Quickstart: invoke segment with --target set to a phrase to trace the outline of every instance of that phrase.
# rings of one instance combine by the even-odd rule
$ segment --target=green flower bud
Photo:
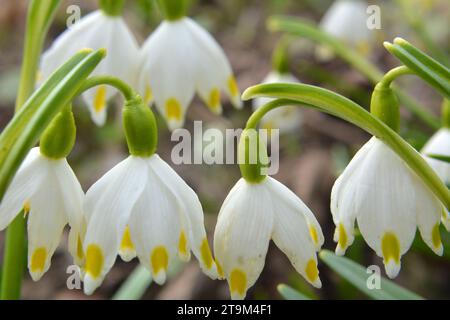
[[[390,87],[380,84],[376,85],[374,90],[372,94],[371,103],[370,109],[372,114],[378,118],[395,131],[398,132],[400,127],[400,108],[398,99],[396,95]]]
[[[449,128],[450,128],[450,100],[445,98],[442,104],[442,123],[444,127]]]
[[[173,21],[178,20],[182,18],[186,15],[187,9],[187,1],[189,0],[158,0],[158,3],[163,13],[166,20]]]
[[[62,110],[50,123],[43,133],[40,140],[40,152],[46,157],[54,159],[59,159],[67,157],[73,148],[76,138],[76,127],[71,105],[69,105]]]
[[[123,124],[129,151],[131,155],[143,157],[149,157],[156,152],[158,137],[157,125],[155,117],[150,108],[144,104],[141,98],[137,95],[134,99],[127,101],[123,110]]]
[[[265,143],[260,138],[258,131],[254,129],[245,129],[241,135],[238,147],[238,161],[242,177],[249,182],[254,183],[259,183],[268,175],[264,173],[269,163],[267,153],[267,148]]]
[[[124,3],[125,5],[125,0],[99,0],[99,6],[104,13],[111,16],[121,16],[123,11]]]

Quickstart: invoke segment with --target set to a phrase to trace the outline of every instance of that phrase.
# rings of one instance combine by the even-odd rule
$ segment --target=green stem
[[[45,37],[54,15],[59,5],[60,0],[52,0],[46,1],[32,0],[28,9],[22,67],[15,109],[19,110],[34,90],[36,84],[36,80],[39,61]],[[25,269],[26,260],[25,255],[26,250],[25,233],[25,219],[23,214],[19,214],[13,221],[6,231],[5,248],[2,271],[2,279],[0,287],[0,299],[20,299],[22,277]]]
[[[303,37],[331,48],[338,56],[351,65],[370,80],[374,84],[378,83],[383,77],[383,72],[375,65],[369,61],[363,56],[347,46],[341,41],[321,30],[313,24],[309,23],[297,18],[287,17],[279,17],[275,16],[268,20],[268,28],[272,31],[281,31]],[[401,90],[396,86],[392,87],[401,101],[411,112],[424,122],[434,129],[440,128],[440,121],[412,98],[408,94]]]
[[[166,20],[173,21],[179,20],[185,16],[187,11],[187,1],[189,0],[157,0],[158,4],[162,11]]]
[[[399,77],[405,75],[407,75],[416,74],[406,66],[400,66],[395,68],[394,68],[387,72],[379,83],[382,87],[388,88],[392,85],[390,84]]]
[[[90,89],[96,86],[103,85],[109,85],[114,87],[121,92],[126,100],[132,100],[137,95],[135,91],[125,82],[116,77],[110,76],[94,76],[87,79],[79,91],[77,95],[79,95],[85,91]]]
[[[442,116],[442,123],[443,127],[448,128],[450,128],[450,100],[445,98],[442,104],[442,112],[441,110]]]
[[[326,112],[339,117],[354,124],[380,139],[385,143],[404,160],[407,164],[419,177],[423,182],[442,202],[450,210],[450,191],[418,152],[413,148],[394,131],[381,121],[372,115],[362,107],[350,100],[329,90],[309,85],[301,84],[265,84],[248,88],[243,94],[243,100],[259,97],[267,97],[281,99],[285,100],[281,102],[272,102],[256,110],[247,123],[247,127],[255,127],[257,123],[267,112],[284,104],[307,104]]]
[[[103,12],[110,16],[121,16],[123,11],[123,8],[125,4],[125,0],[99,0],[98,2],[100,7]]]

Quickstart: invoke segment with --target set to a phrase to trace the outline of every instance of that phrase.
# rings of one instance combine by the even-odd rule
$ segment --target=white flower
[[[81,49],[86,48],[99,49],[104,47],[107,51],[107,55],[92,73],[92,75],[109,75],[117,77],[126,82],[130,83],[134,82],[136,63],[139,52],[138,44],[122,18],[119,16],[110,16],[99,10],[87,15],[59,36],[48,50],[42,56],[40,71],[42,80],[48,78],[53,71],[73,55]],[[106,119],[106,111],[107,101],[117,93],[116,89],[106,85],[102,85],[91,89],[83,93],[83,97],[89,108],[93,121],[98,125],[103,125]]]
[[[89,295],[99,286],[114,263],[118,252],[126,261],[137,255],[141,263],[151,271],[154,280],[159,284],[165,283],[168,266],[177,255],[184,261],[190,260],[190,249],[197,258],[204,272],[212,278],[216,278],[216,267],[208,243],[203,223],[203,212],[197,194],[156,154],[148,158],[131,156],[121,162],[108,172],[88,190],[84,207],[88,226],[84,243],[86,262],[84,282],[84,292]]]
[[[323,17],[319,25],[322,30],[339,39],[356,49],[363,54],[368,55],[373,35],[371,30],[367,26],[368,15],[366,12],[368,5],[365,1],[359,0],[335,0]],[[317,51],[318,58],[325,60],[329,60],[333,55],[327,48],[320,46]]]
[[[71,228],[69,238],[69,250],[74,258],[75,263],[81,265],[84,259],[81,245],[81,240],[83,236],[82,221],[83,217],[82,206],[84,194],[76,177],[65,158],[56,160],[47,158],[40,153],[39,148],[32,148],[13,179],[0,205],[0,230],[4,229],[23,209],[28,216],[28,267],[30,274],[34,281],[39,280],[45,272],[49,269],[51,258],[59,243],[65,225],[69,224]]]
[[[184,125],[185,113],[196,91],[214,113],[221,113],[221,90],[225,91],[230,96],[235,107],[240,108],[242,104],[239,91],[229,63],[223,51],[211,35],[189,18],[185,17],[175,21],[164,21],[145,42],[141,51],[141,59],[138,80],[138,89],[148,103],[154,101],[158,110],[165,118],[171,131]]]
[[[281,108],[277,108],[268,112],[261,120],[261,127],[270,130],[276,128],[280,129],[280,131],[285,133],[290,132],[300,127],[302,119],[301,111],[296,106],[288,106]],[[293,75],[287,73],[283,74],[272,70],[263,81],[263,83],[300,83]],[[253,109],[256,110],[274,99],[264,97],[255,99],[254,102]]]
[[[421,152],[425,157],[430,166],[434,169],[440,178],[448,185],[450,185],[450,164],[446,162],[431,158],[426,156],[428,154],[450,156],[450,128],[442,128],[433,135],[423,148]]]
[[[356,154],[342,174],[336,181],[333,187],[331,195],[331,210],[336,228],[334,239],[337,244],[336,253],[342,255],[354,239],[353,227],[356,218],[361,233],[364,239],[377,255],[383,258],[387,275],[391,278],[396,277],[400,270],[400,257],[407,252],[413,241],[418,226],[423,241],[437,254],[442,256],[443,250],[439,231],[440,219],[445,212],[444,206],[422,182],[400,157],[380,140],[373,137]]]
[[[243,299],[248,289],[255,283],[263,268],[270,239],[272,238],[277,246],[287,255],[295,269],[309,282],[316,287],[321,287],[321,282],[318,275],[316,251],[320,250],[324,240],[320,226],[309,208],[291,191],[281,183],[270,177],[266,177],[261,183],[250,183],[241,178],[229,193],[223,204],[219,214],[214,237],[214,249],[219,276],[227,278],[232,299]]]

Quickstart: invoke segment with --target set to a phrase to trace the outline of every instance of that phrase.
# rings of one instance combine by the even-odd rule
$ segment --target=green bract
[[[239,141],[238,150],[238,161],[242,177],[247,181],[253,183],[258,183],[264,180],[267,175],[264,172],[264,168],[268,165],[268,161],[266,145],[261,139],[257,130],[253,128],[246,128],[242,133]]]
[[[449,128],[450,128],[450,100],[448,99],[444,99],[442,106],[442,123],[444,127]]]
[[[392,129],[397,132],[399,131],[400,123],[400,108],[398,99],[393,90],[389,87],[384,86],[384,85],[380,83],[376,85],[372,94],[371,101],[370,109],[372,114],[378,118],[386,124]]]
[[[59,159],[67,157],[71,151],[74,145],[76,137],[76,128],[71,106],[67,106],[54,118],[41,136],[40,145],[40,152],[46,157],[54,159]]]
[[[154,154],[157,148],[158,136],[156,120],[154,115],[150,108],[145,105],[140,97],[136,96],[134,99],[126,101],[123,111],[123,123],[127,142],[130,154],[135,156],[148,157]]]
[[[182,18],[186,15],[187,9],[187,0],[158,0],[158,3],[163,13],[166,20],[173,21],[178,20]]]
[[[119,16],[122,14],[124,5],[125,4],[125,0],[99,0],[99,5],[103,12],[104,12],[108,15],[113,16]]]

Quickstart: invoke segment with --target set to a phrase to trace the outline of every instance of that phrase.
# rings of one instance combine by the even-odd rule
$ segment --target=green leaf
[[[450,69],[441,64],[402,38],[395,38],[393,44],[385,41],[384,45],[389,52],[395,56],[405,65],[412,70],[419,76],[447,98],[450,99]]]
[[[280,284],[276,287],[281,296],[286,300],[311,300],[310,298],[300,292],[289,286],[285,284]]]
[[[303,84],[263,84],[248,88],[241,97],[245,100],[258,97],[266,97],[279,99],[269,103],[255,111],[249,119],[247,123],[247,128],[254,128],[265,113],[273,109],[286,105],[296,105],[302,107],[311,107],[336,116],[341,118],[359,127],[380,139],[385,143],[404,160],[407,164],[436,195],[449,210],[450,208],[450,192],[432,168],[427,163],[420,154],[395,132],[359,105],[343,96],[326,89],[314,86]]]
[[[338,274],[356,287],[370,297],[377,300],[421,300],[423,298],[415,293],[408,290],[381,276],[380,285],[380,289],[368,289],[367,282],[368,278],[371,274],[367,273],[366,268],[344,257],[341,257],[336,255],[330,251],[326,250],[322,250],[319,255],[319,256],[324,263]]]
[[[428,157],[433,158],[437,160],[443,161],[449,163],[450,163],[450,156],[443,155],[431,154],[427,154]]]
[[[281,16],[272,16],[267,22],[269,30],[274,31],[280,31],[303,37],[320,44],[329,47],[333,52],[356,69],[370,80],[374,84],[378,83],[383,77],[383,72],[374,64],[365,57],[356,51],[352,49],[342,41],[323,31],[314,24],[295,17]],[[401,102],[408,109],[415,115],[434,129],[440,129],[440,120],[432,114],[423,106],[405,92],[394,85],[393,87]]]

